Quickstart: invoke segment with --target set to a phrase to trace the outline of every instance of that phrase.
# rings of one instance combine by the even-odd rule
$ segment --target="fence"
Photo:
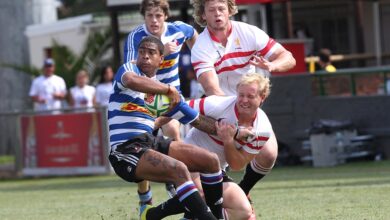
[[[390,67],[382,67],[380,68],[371,68],[349,69],[339,70],[334,73],[319,72],[312,75],[313,76],[312,85],[313,90],[313,94],[317,96],[353,96],[376,95],[390,94]]]

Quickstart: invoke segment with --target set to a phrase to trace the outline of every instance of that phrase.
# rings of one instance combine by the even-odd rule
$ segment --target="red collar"
[[[212,32],[208,29],[207,29],[209,32],[210,36],[212,40],[218,43],[221,43],[219,39],[215,36],[213,32]],[[227,37],[228,38],[232,32],[232,28],[233,24],[232,25],[231,21],[229,21],[230,25],[230,29],[228,30]]]
[[[236,103],[234,106],[234,111],[238,122],[239,118],[239,114]],[[252,119],[251,123],[253,126],[253,124],[256,119],[257,115],[257,110],[253,118]]]

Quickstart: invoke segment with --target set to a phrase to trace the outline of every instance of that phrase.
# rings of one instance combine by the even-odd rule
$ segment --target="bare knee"
[[[172,171],[172,172],[169,173],[169,176],[172,182],[173,182],[177,185],[179,185],[183,184],[183,183],[191,180],[190,172],[189,172],[187,167],[184,163],[180,161],[176,161],[175,165]]]
[[[220,166],[219,159],[217,155],[217,154],[209,152],[208,155],[209,153],[208,157],[206,170],[204,172],[214,173],[219,171],[220,170]]]
[[[243,220],[247,220],[251,217],[252,213],[252,209],[250,205],[248,206],[242,207],[235,209],[228,209],[228,214],[229,218],[234,219]]]
[[[270,139],[271,140],[267,141],[260,153],[255,157],[256,162],[264,167],[271,167],[274,165],[277,158],[278,152],[278,146],[276,140]]]

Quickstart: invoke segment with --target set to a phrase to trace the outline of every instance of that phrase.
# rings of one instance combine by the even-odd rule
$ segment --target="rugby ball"
[[[145,106],[148,110],[151,113],[155,116],[158,117],[164,114],[168,111],[170,102],[168,96],[161,94],[145,94],[144,100],[145,104]]]

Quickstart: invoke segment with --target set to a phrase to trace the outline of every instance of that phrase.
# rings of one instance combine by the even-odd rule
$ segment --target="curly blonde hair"
[[[192,0],[192,3],[194,10],[193,16],[196,22],[197,23],[201,26],[203,27],[207,26],[207,22],[202,17],[205,11],[205,3],[208,1],[217,1],[226,3],[228,7],[229,14],[230,16],[234,15],[238,12],[235,0]]]
[[[255,83],[258,85],[258,92],[261,97],[266,98],[269,96],[271,86],[269,78],[266,77],[259,73],[248,73],[244,75],[243,75],[236,87],[237,89],[242,85],[246,85],[250,84]]]

